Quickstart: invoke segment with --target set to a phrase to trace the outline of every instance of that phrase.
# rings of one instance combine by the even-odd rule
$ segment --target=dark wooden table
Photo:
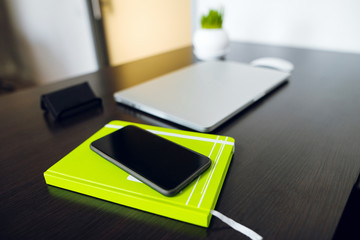
[[[360,164],[360,55],[242,43],[233,43],[226,60],[246,62],[265,56],[286,58],[295,64],[295,69],[289,83],[218,128],[213,133],[231,136],[236,139],[236,150],[215,209],[256,231],[266,239],[331,239],[334,235],[353,186],[359,174]],[[108,122],[112,120],[123,120],[174,128],[181,127],[117,104],[113,100],[112,94],[116,91],[190,64],[195,61],[190,47],[120,66],[103,69],[93,73],[52,84],[33,88],[0,97],[0,239],[225,239],[247,239],[215,218],[207,229],[169,219],[46,185],[42,173]],[[54,123],[40,110],[40,95],[88,80],[96,95],[103,99],[103,111],[89,111],[60,123]]]

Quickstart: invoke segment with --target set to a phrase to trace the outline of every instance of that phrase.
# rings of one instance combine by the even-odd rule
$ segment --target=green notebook
[[[224,136],[169,129],[120,121],[113,121],[106,125],[88,139],[51,167],[44,174],[45,180],[47,184],[95,197],[134,208],[208,228],[212,215],[209,211],[214,209],[234,151],[234,139]],[[101,157],[90,149],[90,143],[125,126],[130,124],[142,128],[207,156],[211,159],[212,163],[209,169],[191,183],[178,194],[172,197],[167,197],[161,194],[135,179],[124,171]]]

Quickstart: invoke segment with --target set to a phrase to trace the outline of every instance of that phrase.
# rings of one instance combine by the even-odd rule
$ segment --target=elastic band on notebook
[[[218,218],[225,223],[234,229],[242,233],[250,238],[250,239],[255,240],[262,240],[263,238],[255,232],[252,230],[238,223],[219,212],[215,210],[212,210],[210,211],[212,215]]]

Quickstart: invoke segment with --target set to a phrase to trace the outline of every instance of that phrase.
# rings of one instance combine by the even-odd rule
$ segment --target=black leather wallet
[[[92,90],[87,82],[80,84],[67,88],[57,91],[42,95],[41,98],[41,108],[46,112],[50,113],[52,117],[56,120],[60,120],[66,118],[70,116],[89,109],[98,107],[102,107],[102,103],[101,99],[96,97]]]

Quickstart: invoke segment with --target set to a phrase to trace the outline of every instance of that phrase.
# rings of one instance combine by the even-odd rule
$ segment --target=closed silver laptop
[[[156,78],[130,88],[114,93],[114,98],[118,102],[156,116],[176,123],[201,132],[207,132],[211,131],[283,83],[288,80],[290,74],[274,70],[255,67],[249,65],[236,62],[220,61],[214,61],[210,62],[200,62]]]

